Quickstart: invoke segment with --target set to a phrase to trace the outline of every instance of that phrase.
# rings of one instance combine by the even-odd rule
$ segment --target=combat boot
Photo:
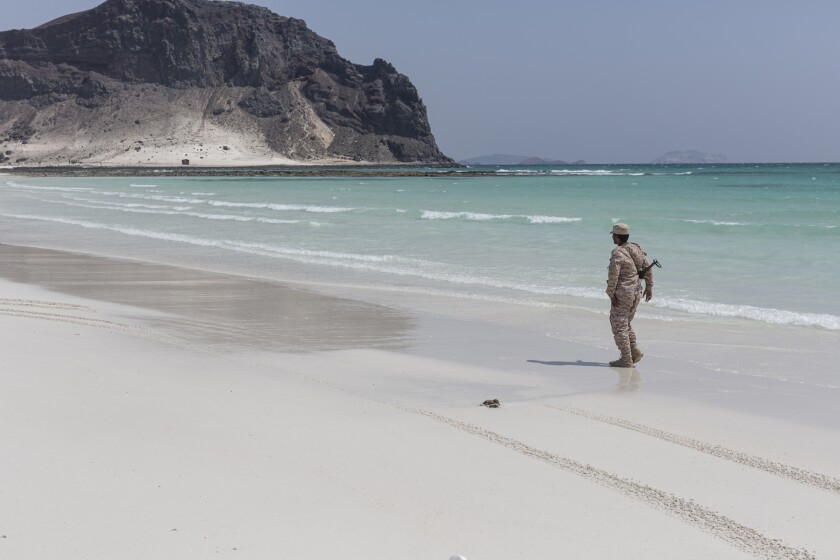
[[[634,343],[631,347],[631,351],[632,363],[637,363],[643,358],[644,354]]]
[[[631,355],[623,352],[621,357],[617,360],[609,362],[609,367],[624,368],[629,368],[633,367],[633,363]]]

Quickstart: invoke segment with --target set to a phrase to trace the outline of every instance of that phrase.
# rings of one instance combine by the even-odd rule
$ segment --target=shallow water
[[[535,306],[576,305],[593,308],[603,307],[606,266],[612,246],[609,232],[613,222],[629,222],[632,239],[664,265],[656,271],[656,297],[645,313],[670,319],[688,316],[700,318],[737,317],[770,323],[804,325],[840,331],[840,304],[831,289],[840,271],[836,243],[840,238],[840,164],[773,165],[659,166],[606,166],[485,169],[487,176],[262,178],[3,178],[0,182],[0,231],[5,241],[180,263],[277,278],[438,291],[488,299],[501,298]]]

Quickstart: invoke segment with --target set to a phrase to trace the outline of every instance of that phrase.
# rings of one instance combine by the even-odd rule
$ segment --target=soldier
[[[617,246],[612,252],[608,268],[607,293],[611,300],[610,321],[615,342],[621,354],[620,359],[608,363],[612,367],[632,367],[644,356],[636,344],[636,337],[631,325],[632,320],[643,293],[647,302],[653,297],[653,285],[652,270],[648,270],[644,276],[645,287],[643,292],[638,272],[649,265],[646,254],[637,243],[629,243],[629,225],[620,223],[614,225],[611,232],[614,242]]]

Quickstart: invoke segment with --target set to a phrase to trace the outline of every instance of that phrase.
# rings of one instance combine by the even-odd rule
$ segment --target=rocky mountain
[[[450,163],[436,145],[422,100],[410,80],[381,58],[368,66],[353,64],[339,55],[334,44],[310,30],[302,20],[277,15],[265,8],[234,2],[203,0],[108,0],[94,9],[61,17],[32,30],[13,30],[0,33],[0,144],[4,160],[18,165],[33,164],[99,163],[125,165],[198,163],[211,164],[362,161],[382,163],[401,162]]]
[[[527,166],[531,165],[535,166],[544,165],[571,165],[586,164],[582,159],[574,162],[552,159],[546,159],[534,156],[527,156],[503,154],[494,154],[492,155],[479,156],[459,161],[458,163],[465,165],[508,165]]]
[[[728,160],[721,154],[712,154],[701,152],[694,150],[686,151],[670,151],[651,161],[652,164],[695,164],[718,163],[724,163]]]

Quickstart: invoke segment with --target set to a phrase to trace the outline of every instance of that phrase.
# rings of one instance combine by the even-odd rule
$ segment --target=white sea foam
[[[786,227],[800,229],[834,229],[838,227],[837,225],[819,224],[793,224],[777,223],[773,224],[761,223],[753,223],[737,222],[718,220],[679,219],[677,220],[667,220],[687,223],[702,224],[707,224],[717,226],[753,226],[757,227],[764,226],[771,226],[775,228]]]
[[[603,291],[589,288],[580,288],[557,286],[542,286],[473,275],[466,272],[460,272],[443,263],[389,255],[373,255],[302,249],[261,243],[237,243],[227,245],[230,249],[251,251],[268,256],[276,256],[310,264],[316,264],[403,276],[409,276],[454,284],[495,288],[524,292],[533,295],[560,295],[580,297],[591,299],[604,299]],[[527,304],[543,307],[552,304],[530,299]]]
[[[130,184],[130,187],[135,188],[158,188],[159,186],[160,185],[148,184]]]
[[[306,249],[281,246],[262,243],[236,243],[236,246],[247,249],[255,249],[263,251],[267,253],[289,257],[313,257],[327,260],[332,263],[337,263],[343,261],[366,263],[384,263],[401,262],[406,263],[413,262],[422,265],[423,261],[408,259],[391,255],[375,255]],[[320,264],[329,264],[323,262]]]
[[[139,203],[126,203],[114,202],[84,198],[80,198],[75,196],[65,195],[65,199],[85,203],[96,204],[104,206],[108,206],[132,208],[163,209],[168,209],[172,206],[164,205],[158,205]],[[47,201],[50,202],[59,202],[57,201]]]
[[[148,195],[144,194],[128,193],[117,191],[100,191],[95,194],[101,195],[140,200],[147,200],[163,202],[167,202],[185,204],[204,204],[208,202],[207,200],[203,199],[187,198],[175,196],[159,195]]]
[[[533,216],[525,215],[501,214],[492,214],[468,212],[432,211],[424,210],[421,215],[421,219],[428,220],[446,220],[461,219],[473,221],[510,220],[517,219],[526,220],[532,224],[549,224],[579,222],[583,218],[575,218],[556,216],[545,216],[537,215]]]
[[[202,201],[202,202],[219,207],[269,209],[279,211],[301,211],[313,213],[329,213],[350,212],[358,208],[340,207],[330,207],[314,205],[288,204],[266,203],[234,202],[216,201]]]
[[[436,211],[423,211],[421,217],[422,219],[429,220],[445,220],[461,218],[468,220],[475,221],[504,220],[512,218],[512,215],[500,215],[469,212],[458,212]]]
[[[127,212],[166,215],[170,215],[191,217],[208,220],[230,221],[243,222],[252,222],[270,224],[299,224],[300,220],[288,220],[249,216],[245,216],[225,214],[210,214],[197,212],[181,211],[157,211],[129,209],[121,209]]]
[[[5,184],[11,188],[27,190],[48,191],[71,192],[89,192],[93,190],[92,188],[76,187],[64,187],[44,186],[30,185],[18,183],[14,181],[10,181]]]
[[[128,235],[145,237],[155,239],[180,242],[195,245],[220,247],[221,242],[177,234],[173,234],[115,225],[111,225],[88,221],[54,217],[20,214],[0,214],[6,217],[28,220],[45,221],[77,226],[88,229],[105,230],[121,233]]]
[[[52,203],[91,209],[118,211],[128,213],[158,215],[166,215],[192,217],[209,220],[252,222],[271,224],[298,224],[300,220],[287,220],[250,216],[245,216],[229,214],[211,214],[187,211],[192,207],[175,207],[170,210],[166,207],[149,207],[149,205],[132,204],[120,205],[116,203],[99,203],[95,201],[91,204],[85,204],[62,201],[45,201]]]
[[[582,221],[582,218],[574,218],[554,216],[526,216],[531,223],[536,224],[566,223],[574,222],[578,222]]]
[[[502,175],[515,175],[519,176],[538,175],[577,176],[643,176],[647,173],[641,172],[633,172],[599,169],[553,169],[549,170],[533,169],[498,169],[496,173]]]
[[[742,318],[780,325],[815,326],[831,330],[840,330],[840,317],[828,314],[821,314],[805,313],[744,305],[736,305],[708,302],[703,302],[685,299],[660,298],[652,301],[653,305],[694,314],[700,314],[719,317]]]
[[[698,224],[708,224],[718,226],[744,226],[755,225],[746,223],[725,221],[709,220],[683,219],[685,220],[678,220],[680,221]]]

